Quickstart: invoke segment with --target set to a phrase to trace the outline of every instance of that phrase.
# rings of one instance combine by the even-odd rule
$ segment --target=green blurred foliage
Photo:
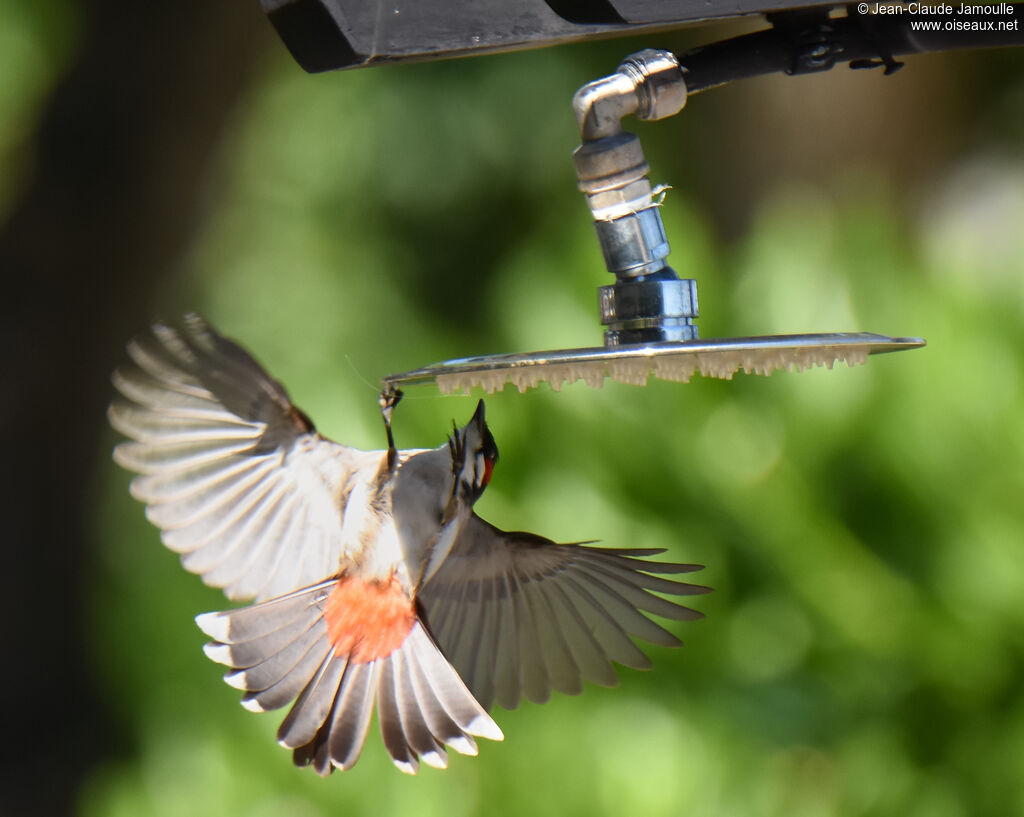
[[[612,546],[667,547],[670,558],[708,565],[701,579],[717,591],[695,602],[708,619],[672,628],[688,643],[681,651],[652,648],[653,672],[621,671],[621,686],[496,714],[507,740],[411,779],[395,772],[374,734],[357,769],[322,781],[273,744],[278,718],[247,714],[200,650],[203,638],[189,619],[226,601],[180,568],[127,492],[128,478],[100,452],[95,484],[97,554],[88,611],[90,652],[121,753],[100,766],[80,794],[82,816],[177,815],[483,814],[586,815],[1024,815],[1024,558],[1022,377],[1024,352],[1024,156],[1004,135],[1022,129],[1020,65],[990,99],[991,139],[952,133],[960,152],[906,185],[884,151],[866,162],[831,162],[810,180],[787,172],[784,122],[752,127],[741,109],[698,130],[701,99],[674,121],[641,127],[657,180],[678,181],[663,208],[676,268],[700,279],[704,336],[855,329],[925,336],[926,350],[872,359],[866,366],[690,383],[498,393],[488,399],[488,414],[503,456],[478,510],[496,524],[568,540],[598,538]],[[365,448],[383,444],[375,396],[380,375],[467,354],[598,344],[594,288],[606,279],[568,155],[577,138],[568,101],[577,86],[614,68],[620,56],[650,42],[617,42],[471,60],[307,77],[281,53],[238,113],[182,283],[161,295],[163,315],[197,308],[261,359],[328,436]],[[40,63],[40,45],[71,36],[40,11],[18,29],[16,5],[4,4],[0,51],[7,75],[32,76],[5,89],[0,158],[5,163],[68,47]],[[424,387],[411,391],[395,417],[400,446],[434,446],[470,414],[475,398],[441,397]],[[746,214],[739,235],[706,212],[697,180],[711,176]],[[708,135],[743,123],[746,155],[695,154]],[[747,180],[731,174],[759,151],[782,168],[746,200]],[[842,117],[842,100],[809,118]],[[797,79],[796,97],[827,77]]]
[[[32,171],[33,157],[24,149],[47,92],[51,89],[72,51],[77,16],[75,7],[64,0],[38,0],[30,5],[16,0],[0,0],[0,76],[5,78],[0,84],[0,170],[0,219],[7,214],[13,200]]]

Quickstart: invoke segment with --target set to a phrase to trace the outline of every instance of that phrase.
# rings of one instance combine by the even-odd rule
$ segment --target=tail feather
[[[439,704],[425,672],[415,657],[411,656],[408,662],[408,676],[411,682],[415,701],[413,705],[422,718],[426,727],[441,743],[452,747],[461,754],[475,756],[478,752],[476,744],[472,737],[466,734],[452,718],[444,707]]]
[[[312,741],[330,714],[339,688],[343,689],[351,683],[346,677],[350,668],[347,656],[337,656],[329,649],[327,655],[317,671],[304,687],[279,728],[277,735],[278,742],[286,748],[295,749]]]
[[[371,663],[354,665],[347,682],[339,692],[326,741],[331,764],[343,770],[351,769],[359,758],[368,730],[373,709],[374,695],[378,680],[380,662],[376,661]]]
[[[398,702],[399,693],[396,687],[396,669],[400,669],[401,660],[398,652],[382,662],[379,684],[378,699],[379,703],[378,718],[384,743],[396,766],[407,773],[415,774],[419,765],[417,755],[411,748],[411,735],[407,735],[403,725]]]
[[[225,681],[230,685],[247,692],[242,701],[243,706],[251,711],[262,712],[277,709],[286,705],[304,690],[311,676],[321,668],[329,656],[330,648],[325,639],[321,638],[311,646],[308,652],[278,680],[268,684],[265,679],[254,675],[248,669],[242,673],[230,673],[225,676]]]
[[[331,761],[328,741],[325,739],[319,743],[315,742],[308,744],[309,750],[313,752],[312,761],[312,766],[318,775],[325,777],[332,773],[335,768]],[[301,753],[301,748],[294,751],[293,754],[295,764],[300,767],[308,764],[305,762],[300,762],[299,758]],[[324,729],[326,730],[329,726],[329,722],[325,722]]]
[[[434,705],[442,707],[464,734],[478,736],[498,741],[503,740],[503,733],[468,690],[452,666],[444,657],[422,627],[417,624],[406,643],[412,642],[411,654],[418,662],[434,698]]]
[[[308,616],[302,616],[276,630],[253,639],[232,644],[212,643],[204,649],[213,660],[242,669],[249,669],[266,663],[297,643],[304,643],[306,638],[315,636],[314,627]]]
[[[414,670],[409,666],[401,666],[395,674],[398,716],[409,742],[409,747],[427,764],[436,768],[446,768],[448,763],[447,752],[431,731],[426,718],[421,713],[412,677]],[[393,661],[406,665],[410,662],[402,653],[396,653]]]
[[[205,646],[208,657],[232,668],[224,680],[245,692],[242,704],[255,711],[278,709],[294,701],[278,731],[280,745],[292,749],[295,765],[310,765],[323,776],[337,768],[350,769],[362,751],[375,703],[384,744],[397,767],[411,775],[418,770],[420,758],[428,765],[444,769],[449,761],[445,746],[463,754],[477,754],[475,736],[496,740],[504,739],[501,731],[471,693],[418,619],[403,642],[388,655],[369,661],[359,659],[358,646],[350,646],[351,653],[340,653],[332,643],[323,610],[333,582],[324,582],[282,597],[233,611],[198,616],[199,627],[216,640]]]
[[[229,611],[202,614],[196,617],[196,622],[202,631],[218,642],[233,645],[244,643],[269,634],[301,617],[308,621],[308,607],[321,603],[327,596],[334,582],[326,581],[261,603]]]
[[[303,630],[293,633],[291,641],[276,651],[270,651],[274,645],[268,645],[269,649],[261,658],[254,647],[255,642],[239,645],[237,649],[212,647],[206,652],[229,652],[229,666],[240,668],[225,680],[231,685],[244,690],[264,690],[286,678],[294,668],[314,661],[317,665],[321,662],[311,657],[317,654],[316,646],[323,644],[326,628],[321,620]]]
[[[293,750],[293,763],[299,767],[312,766],[320,776],[327,776],[334,768],[331,763],[326,740],[319,740],[321,733],[326,734],[331,722],[328,719],[318,732],[318,736],[311,742]]]

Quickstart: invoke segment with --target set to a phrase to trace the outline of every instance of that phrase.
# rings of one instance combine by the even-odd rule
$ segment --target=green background
[[[704,337],[786,332],[865,331],[926,337],[925,350],[873,358],[864,366],[639,388],[615,384],[498,393],[486,401],[502,459],[477,511],[494,524],[563,540],[599,539],[608,546],[667,547],[671,558],[708,566],[697,578],[716,591],[695,601],[706,620],[670,626],[687,644],[681,651],[652,648],[653,672],[620,671],[621,686],[495,713],[507,739],[410,779],[391,767],[374,728],[357,768],[324,780],[294,767],[273,739],[279,717],[246,713],[203,653],[194,614],[224,606],[224,598],[181,569],[127,493],[128,476],[108,462],[115,434],[104,432],[91,483],[89,586],[77,625],[109,735],[74,797],[80,815],[606,815],[1004,815],[1024,815],[1024,467],[1024,154],[1024,66],[1016,53],[911,58],[894,77],[839,68],[826,76],[762,79],[694,98],[677,118],[629,127],[641,134],[655,181],[672,184],[663,212],[676,270],[699,281]],[[383,445],[375,394],[379,376],[458,356],[599,344],[595,289],[608,281],[569,159],[578,138],[569,101],[577,86],[613,70],[623,55],[651,44],[679,48],[743,30],[718,26],[712,30],[449,62],[307,76],[268,35],[267,53],[217,150],[199,226],[178,269],[132,324],[195,309],[252,351],[329,437],[367,449]],[[78,34],[72,7],[2,4],[0,162],[16,167],[47,94],[68,63]],[[394,421],[400,447],[433,447],[470,415],[476,397],[442,397],[421,386],[410,390]]]

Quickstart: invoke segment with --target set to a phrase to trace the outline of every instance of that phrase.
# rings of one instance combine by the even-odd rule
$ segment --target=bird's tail
[[[446,745],[463,754],[476,755],[475,736],[502,741],[502,731],[474,698],[427,631],[408,600],[394,605],[396,594],[383,582],[370,583],[341,577],[242,609],[199,615],[196,624],[214,640],[203,648],[211,659],[233,668],[224,681],[246,693],[241,704],[252,711],[269,711],[294,702],[278,731],[278,743],[293,750],[296,765],[312,765],[320,775],[352,767],[360,755],[375,702],[384,743],[396,766],[407,773],[417,772],[420,758],[429,765],[443,769],[447,764]]]

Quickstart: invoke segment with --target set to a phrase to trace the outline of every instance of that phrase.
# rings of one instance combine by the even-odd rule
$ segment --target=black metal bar
[[[1024,45],[1024,3],[1005,3],[994,6],[1003,13],[977,14],[920,15],[906,13],[864,14],[851,6],[846,17],[832,18],[818,11],[786,13],[768,17],[774,23],[773,28],[698,48],[678,56],[685,75],[688,94],[692,95],[734,81],[774,73],[798,74],[829,69],[838,63],[851,63],[854,68],[884,66],[888,74],[901,65],[892,58],[902,55],[944,51]],[[1001,29],[999,23],[1009,24]]]
[[[262,7],[296,61],[307,71],[315,72],[397,62],[435,60],[659,31],[708,21],[823,4],[821,0],[731,0],[727,4],[705,0],[386,0],[260,0]]]
[[[948,3],[930,2],[928,7],[946,6],[948,15],[920,15],[904,5],[902,13],[894,10],[899,4],[862,3],[869,13],[861,13],[851,4],[846,17],[830,18],[829,11],[840,4],[809,0],[732,0],[728,4],[700,0],[418,0],[261,0],[263,8],[297,61],[309,72],[365,66],[381,63],[439,59],[672,29],[745,14],[767,14],[775,26],[770,30],[713,44],[683,55],[690,94],[734,80],[779,71],[798,73],[828,69],[837,62],[880,59],[892,71],[892,55],[1024,44],[1022,30],[985,30],[988,24],[1019,21],[1022,4],[1003,3],[983,6],[996,12],[980,15],[961,14],[960,0]]]

